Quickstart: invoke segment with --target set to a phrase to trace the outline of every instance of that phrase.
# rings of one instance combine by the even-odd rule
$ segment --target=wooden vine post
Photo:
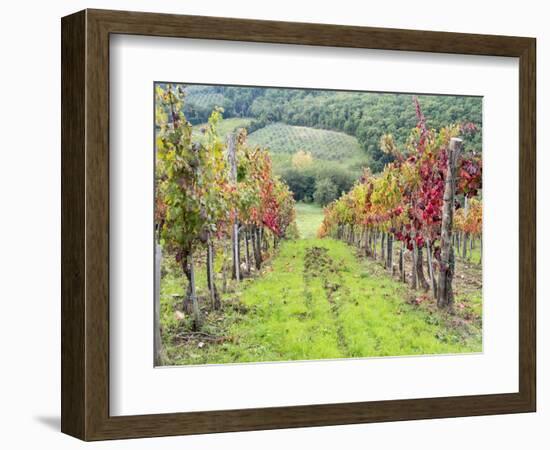
[[[186,264],[186,268],[189,285],[188,294],[189,292],[189,300],[191,304],[192,308],[193,316],[193,326],[195,330],[200,330],[202,323],[200,309],[197,296],[196,289],[195,273],[193,253],[189,252],[186,257],[185,263],[182,259],[182,264]]]
[[[155,295],[154,304],[154,365],[157,366],[162,364],[162,344],[161,335],[160,312],[161,307],[160,304],[160,289],[161,273],[162,251],[161,245],[156,242],[155,245],[155,268],[154,291],[154,297]]]
[[[216,286],[214,278],[214,245],[212,239],[211,233],[209,231],[207,241],[207,274],[208,288],[210,293],[211,299],[212,308],[215,310],[219,310],[221,307],[221,303],[219,295]]]
[[[249,227],[246,227],[244,230],[245,250],[245,254],[244,252],[245,258],[245,263],[247,275],[250,275],[251,269],[250,258],[249,237]]]
[[[432,256],[432,246],[430,241],[429,238],[426,244],[427,246],[428,267],[430,280],[430,285],[432,289],[432,292],[434,299],[437,299],[437,282],[435,277],[435,273],[433,265]],[[451,245],[452,247],[452,242]]]
[[[406,281],[405,265],[404,258],[404,242],[402,242],[401,245],[399,256],[399,262],[400,276],[401,282],[405,283]]]
[[[256,270],[261,270],[262,259],[261,248],[261,244],[260,227],[254,226],[252,233],[252,238],[253,250],[255,261]]]
[[[393,273],[393,235],[390,233],[388,233],[387,238],[387,263],[386,267],[390,273]]]
[[[463,231],[462,246],[462,256],[463,260],[466,260],[467,256],[467,251],[468,235],[466,231]],[[466,221],[466,219],[468,215],[468,206],[469,206],[468,202],[468,198],[466,195],[464,198],[464,217]]]
[[[416,246],[416,268],[417,282],[418,288],[425,290],[423,291],[428,291],[430,287],[426,279],[424,274],[423,257],[423,247],[414,245]],[[452,247],[452,242],[451,245]]]
[[[448,147],[447,168],[443,200],[441,238],[441,249],[439,279],[438,284],[438,296],[437,303],[440,308],[449,307],[453,302],[452,282],[454,271],[454,252],[451,245],[451,241],[453,218],[454,200],[456,188],[456,172],[457,162],[462,150],[462,140],[458,138],[452,138]]]
[[[237,282],[240,280],[239,241],[239,228],[236,208],[234,211],[234,222],[232,226],[231,236],[232,246],[233,276]],[[229,181],[236,189],[237,183],[237,169],[236,146],[236,138],[234,134],[230,133],[227,139],[227,149],[229,168]]]

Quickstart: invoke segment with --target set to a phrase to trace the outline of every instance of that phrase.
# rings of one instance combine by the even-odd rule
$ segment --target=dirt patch
[[[317,277],[331,273],[336,273],[337,271],[336,267],[332,258],[330,257],[326,248],[313,246],[307,249],[304,259],[304,275],[307,277]]]
[[[343,285],[340,268],[336,263],[329,255],[327,248],[313,246],[307,249],[304,260],[304,278],[306,282],[306,288],[310,278],[315,277],[322,278],[323,286],[335,325],[337,334],[338,344],[345,355],[349,353],[347,344],[339,315],[339,311],[342,299],[345,294],[345,290],[341,288]]]

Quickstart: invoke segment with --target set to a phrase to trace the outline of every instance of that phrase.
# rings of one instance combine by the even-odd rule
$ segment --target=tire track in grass
[[[307,285],[310,279],[315,278],[322,278],[322,286],[325,292],[330,309],[337,335],[338,345],[344,357],[348,357],[350,354],[349,347],[346,340],[343,326],[339,315],[339,311],[341,304],[339,293],[341,290],[343,280],[339,268],[332,258],[328,255],[328,248],[313,246],[306,249],[304,261],[304,279]]]
[[[305,256],[311,244],[303,241],[299,241],[301,260],[302,298],[306,308],[306,312],[303,317],[304,322],[307,322],[308,332],[308,338],[312,345],[311,351],[309,351],[307,359],[311,360],[324,359],[333,359],[345,357],[339,342],[336,324],[333,318],[330,306],[326,298],[326,294],[321,277],[315,276],[310,270],[305,268]]]

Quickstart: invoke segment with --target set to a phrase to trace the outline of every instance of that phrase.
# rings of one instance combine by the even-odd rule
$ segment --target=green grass
[[[468,245],[467,258],[466,258],[469,262],[477,264],[481,264],[481,244],[479,240],[476,240],[473,245],[473,249],[470,249],[469,244]]]
[[[281,123],[275,123],[260,129],[252,133],[249,137],[249,141],[251,144],[269,147],[273,154],[282,153],[293,154],[299,150],[309,151],[315,159],[332,161],[347,162],[365,159],[365,155],[360,146],[356,138],[341,132],[305,127],[288,125]]]
[[[163,280],[162,295],[163,337],[168,364],[200,364],[322,359],[335,358],[462,353],[481,351],[481,327],[475,323],[458,325],[437,309],[416,306],[407,302],[410,292],[407,287],[388,276],[378,263],[356,257],[352,248],[341,242],[330,239],[300,239],[281,243],[279,252],[263,270],[259,278],[245,281],[239,290],[224,295],[224,312],[210,314],[205,321],[205,332],[223,335],[223,342],[176,344],[171,339],[181,328],[174,316],[173,300],[168,294],[171,289],[184,290],[181,285],[176,286],[174,280]],[[307,220],[302,220],[302,227],[313,219],[316,214],[308,205],[299,205]]]
[[[221,120],[219,124],[217,129],[217,133],[221,138],[225,140],[226,136],[230,133],[240,128],[246,128],[250,123],[252,119],[248,118],[230,118]],[[193,125],[193,135],[194,139],[201,143],[204,135],[200,131],[206,124]]]
[[[323,210],[319,205],[312,203],[308,204],[304,203],[297,203],[295,208],[296,210],[296,222],[300,238],[305,239],[315,238],[318,230],[323,220]]]

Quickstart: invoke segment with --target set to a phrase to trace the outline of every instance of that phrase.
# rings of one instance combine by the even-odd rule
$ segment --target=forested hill
[[[188,93],[185,106],[186,117],[193,124],[205,123],[213,108],[217,106],[224,107],[224,118],[239,117],[252,118],[247,128],[250,133],[274,123],[282,122],[288,124],[343,132],[355,137],[371,162],[371,168],[375,171],[381,170],[389,157],[380,151],[379,145],[381,134],[392,133],[398,144],[404,144],[411,130],[417,123],[411,94],[392,94],[314,90],[190,85],[185,89]],[[420,95],[418,97],[429,127],[438,128],[454,123],[473,122],[481,131],[482,111],[481,97]],[[474,137],[466,141],[466,150],[475,150],[481,153],[481,133],[476,133]]]

